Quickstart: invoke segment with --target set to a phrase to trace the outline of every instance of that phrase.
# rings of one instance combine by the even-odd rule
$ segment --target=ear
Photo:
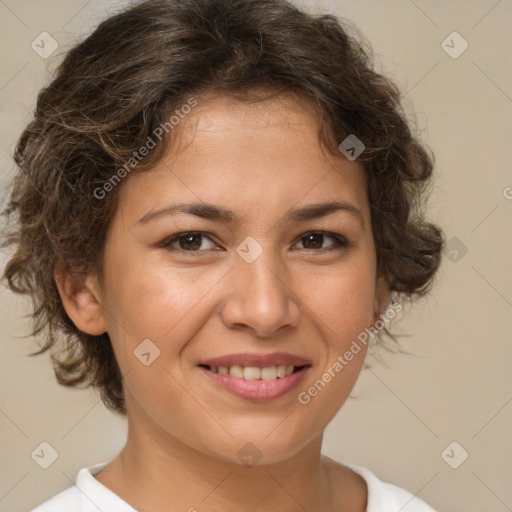
[[[78,329],[88,334],[95,335],[104,334],[107,330],[104,318],[104,309],[101,303],[97,276],[92,274],[77,274],[65,268],[64,263],[60,261],[55,264],[54,271],[54,277],[65,311]]]
[[[372,323],[373,327],[377,321],[381,319],[381,317],[384,313],[388,305],[390,296],[390,292],[388,284],[384,277],[382,276],[376,278],[375,298],[374,305],[374,315]]]

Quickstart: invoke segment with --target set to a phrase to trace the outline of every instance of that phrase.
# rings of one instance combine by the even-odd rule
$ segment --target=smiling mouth
[[[229,367],[227,366],[211,366],[204,364],[200,364],[199,366],[213,373],[228,375],[235,378],[247,380],[254,380],[275,381],[289,376],[311,366],[312,365],[305,365],[299,366],[289,365],[267,366],[263,367],[234,365]]]

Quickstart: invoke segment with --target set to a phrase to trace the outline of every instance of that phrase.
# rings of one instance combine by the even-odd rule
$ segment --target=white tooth
[[[212,366],[211,368],[210,366],[210,370],[214,373],[217,373],[218,371],[217,367],[216,366]]]
[[[244,376],[243,368],[240,366],[236,365],[229,367],[229,374],[234,377],[239,378],[243,378]]]
[[[290,375],[293,371],[294,367],[293,365],[287,365],[286,368],[286,376]]]
[[[272,366],[270,367],[265,367],[261,369],[261,379],[264,380],[275,380],[277,377],[277,370],[276,366]]]
[[[243,377],[247,380],[255,380],[260,379],[261,375],[261,371],[259,367],[252,367],[248,366],[243,369]]]
[[[219,366],[218,369],[218,373],[224,374],[228,374],[229,372],[229,368],[224,366]]]
[[[277,377],[282,378],[286,376],[286,365],[279,365],[277,368]]]

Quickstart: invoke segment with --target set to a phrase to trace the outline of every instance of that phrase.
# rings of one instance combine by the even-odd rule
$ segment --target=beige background
[[[408,97],[406,108],[437,156],[437,181],[429,204],[432,218],[443,225],[449,239],[456,236],[468,251],[454,263],[454,245],[444,260],[432,295],[414,308],[394,330],[413,334],[401,343],[413,356],[387,356],[388,368],[378,363],[361,374],[353,395],[327,429],[323,452],[341,461],[366,466],[380,477],[415,493],[440,511],[509,511],[512,506],[512,376],[512,331],[510,321],[512,310],[512,244],[511,239],[512,199],[512,172],[510,155],[512,126],[512,2],[508,0],[439,1],[419,0],[317,0],[316,6],[352,20],[371,41],[380,69],[395,78]],[[19,338],[28,331],[27,302],[1,287],[0,292],[0,511],[23,512],[72,484],[80,467],[111,459],[124,446],[126,423],[108,412],[93,392],[67,389],[57,385],[47,354],[32,359],[24,355],[35,347],[30,339]],[[45,84],[59,54],[78,38],[88,33],[118,2],[104,0],[28,1],[1,0],[0,5],[0,51],[1,165],[0,186],[4,185],[12,171],[11,156],[17,136],[29,118],[38,89]],[[32,50],[31,43],[42,31],[50,32],[60,45],[52,58],[45,60]],[[32,460],[31,453],[44,440],[58,450],[58,459],[45,471]],[[455,60],[444,51],[440,43],[455,30],[470,44],[467,50]],[[470,455],[458,469],[452,469],[440,455],[451,442],[457,441]],[[455,448],[449,460],[458,462],[462,448]],[[6,254],[0,256],[2,269]]]

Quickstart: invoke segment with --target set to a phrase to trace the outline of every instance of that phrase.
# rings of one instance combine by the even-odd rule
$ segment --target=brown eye
[[[161,246],[173,250],[187,252],[202,252],[208,249],[215,248],[216,246],[206,234],[199,232],[187,232],[185,233],[180,233],[175,235],[163,242]],[[205,247],[201,248],[205,240],[209,241],[212,247]]]
[[[322,232],[312,232],[301,237],[300,241],[303,245],[305,249],[311,249],[330,250],[342,247],[348,247],[349,245],[348,241],[342,237],[338,235],[330,233]],[[329,238],[335,242],[326,247],[323,247],[323,244],[326,238]]]
[[[304,237],[302,239],[303,243],[305,247],[305,248],[312,249],[322,248],[324,235],[322,234],[311,234]]]
[[[192,249],[196,250],[200,248],[202,241],[202,236],[198,234],[190,234],[192,235],[187,235],[179,237],[178,240],[180,248],[185,250]]]

